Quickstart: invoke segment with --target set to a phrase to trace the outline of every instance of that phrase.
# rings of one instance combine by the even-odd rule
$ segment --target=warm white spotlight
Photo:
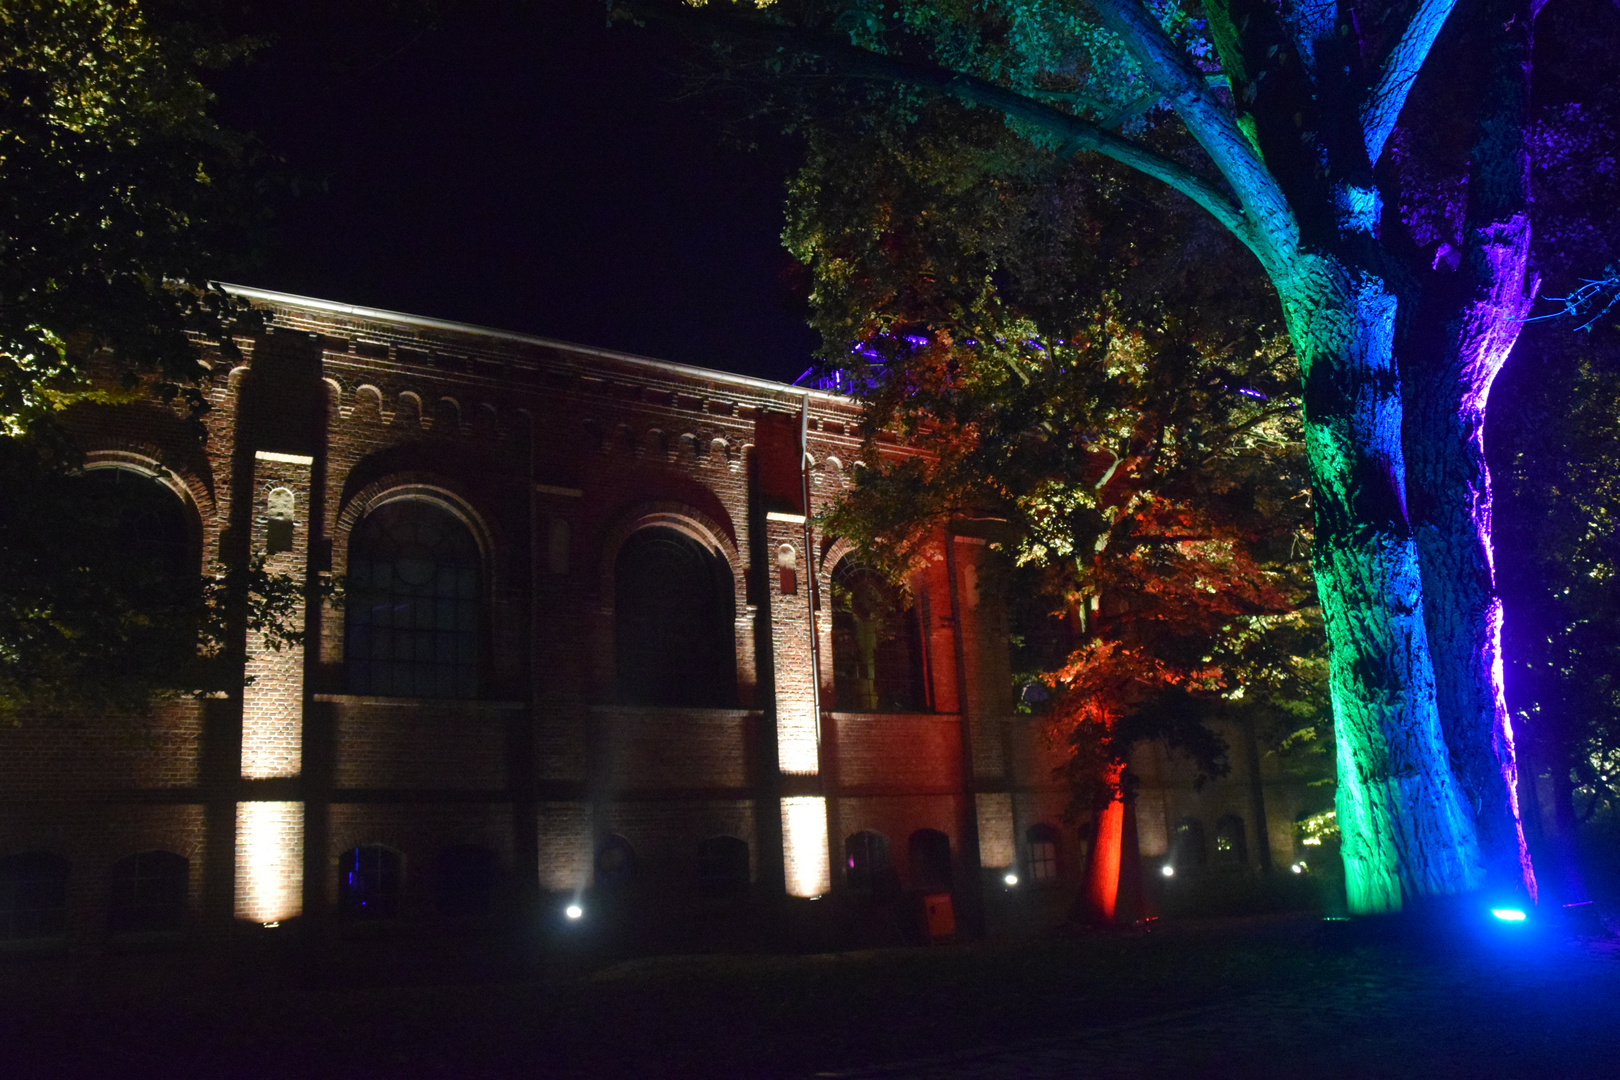
[[[1011,886],[1015,886],[1019,883],[1019,879],[1016,873],[1008,872],[1010,873],[1005,874],[1003,879],[1006,885]]]
[[[565,915],[571,920],[578,920],[583,916],[584,912],[581,905],[575,903],[567,906],[565,910]]]
[[[1173,877],[1175,872],[1173,866],[1169,864],[1165,864],[1161,869],[1161,873],[1166,877]]]

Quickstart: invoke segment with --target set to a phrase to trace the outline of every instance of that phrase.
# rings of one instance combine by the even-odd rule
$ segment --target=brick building
[[[990,549],[969,522],[938,538],[937,557],[900,596],[809,521],[861,466],[858,405],[834,394],[474,327],[241,288],[270,315],[235,367],[214,356],[206,448],[185,436],[181,415],[154,404],[93,411],[78,421],[90,465],[147,485],[191,564],[206,572],[255,552],[289,576],[344,575],[346,600],[306,609],[307,647],[271,652],[249,634],[241,693],[161,706],[145,716],[28,722],[0,733],[0,941],[96,940],[107,933],[177,931],[341,913],[425,925],[540,901],[544,912],[616,891],[677,909],[686,897],[830,896],[845,900],[953,890],[972,916],[975,877],[1073,897],[1086,855],[1041,738],[1012,708],[1005,614],[976,584]],[[1293,858],[1293,796],[1238,752],[1236,778],[1198,792],[1155,750],[1138,815],[1143,854],[1190,861],[1191,825],[1246,862]]]

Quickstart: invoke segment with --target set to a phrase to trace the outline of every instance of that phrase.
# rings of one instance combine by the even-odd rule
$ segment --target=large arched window
[[[65,858],[38,851],[13,855],[0,860],[0,941],[57,937],[66,932],[67,894],[70,865]]]
[[[189,870],[189,860],[175,853],[163,851],[149,851],[128,856],[115,863],[112,869],[109,914],[110,930],[115,933],[174,930],[182,928],[186,912]]]
[[[124,616],[117,605],[128,605],[127,614],[141,620],[141,631],[128,646],[116,648],[109,663],[138,665],[149,670],[174,670],[195,656],[202,580],[187,506],[175,490],[151,474],[120,466],[90,467],[84,475],[100,519],[88,533],[95,548],[85,553],[89,570],[103,576],[107,591],[99,613],[114,621]]]
[[[614,587],[617,694],[622,702],[644,705],[729,707],[736,705],[736,676],[733,581],[727,561],[688,535],[668,527],[648,527],[635,532],[620,549],[615,565]]]
[[[478,548],[469,527],[445,506],[424,498],[389,501],[366,516],[352,534],[348,567],[349,588],[346,621],[345,663],[348,688],[352,693],[404,697],[471,698],[478,695],[481,572]]]
[[[925,707],[921,657],[921,640],[915,611],[900,591],[878,572],[847,560],[840,562],[833,575],[833,653],[837,708],[847,712],[913,712]]]

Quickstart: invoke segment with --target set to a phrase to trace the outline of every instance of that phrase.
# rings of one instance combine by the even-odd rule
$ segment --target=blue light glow
[[[1526,920],[1526,913],[1522,910],[1510,908],[1493,908],[1490,913],[1499,920],[1510,922],[1522,922]]]

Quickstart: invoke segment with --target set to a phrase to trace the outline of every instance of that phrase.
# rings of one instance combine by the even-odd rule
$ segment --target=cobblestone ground
[[[1436,957],[1413,973],[1369,976],[1350,984],[1314,989],[1308,997],[1296,993],[1252,992],[1213,1006],[1181,1010],[1072,1034],[852,1070],[816,1072],[813,1077],[842,1080],[1141,1080],[1145,1078],[1231,1078],[1276,1077],[1414,1078],[1419,1077],[1620,1078],[1620,946],[1577,941],[1523,950]]]

